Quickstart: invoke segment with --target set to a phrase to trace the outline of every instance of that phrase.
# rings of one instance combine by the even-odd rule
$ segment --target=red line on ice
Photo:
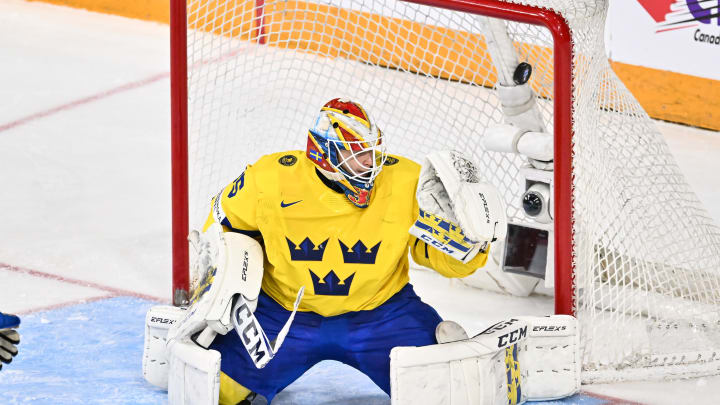
[[[140,80],[128,83],[121,86],[86,97],[75,100],[65,104],[42,111],[30,115],[16,120],[6,124],[0,125],[0,132],[2,132],[27,123],[32,121],[52,115],[59,112],[64,111],[105,98],[123,92],[141,87],[169,77],[169,72],[159,74]]]
[[[594,393],[587,391],[581,390],[580,394],[588,396],[593,398],[598,399],[609,401],[606,405],[645,405],[644,403],[627,400],[622,399],[604,395]]]
[[[72,101],[68,103],[42,111],[30,115],[5,124],[0,125],[0,132],[8,130],[35,120],[49,116],[59,112],[69,110],[78,106],[86,104],[123,92],[141,87],[170,77],[170,72],[165,72],[150,77],[125,84],[121,86],[86,97]],[[222,62],[237,55],[244,50],[244,47],[240,47],[214,58],[200,61],[189,67],[191,69],[210,64]]]
[[[24,315],[37,312],[48,311],[57,309],[78,304],[84,304],[92,302],[99,301],[106,299],[117,297],[117,295],[113,294],[105,294],[99,296],[87,298],[73,300],[65,302],[44,306],[37,307],[20,311],[15,312],[16,315]]]
[[[10,271],[47,279],[50,279],[71,284],[93,288],[108,292],[112,294],[112,296],[129,296],[154,301],[163,302],[167,302],[168,300],[149,295],[139,293],[131,291],[102,285],[88,281],[74,279],[63,276],[15,266],[9,265],[4,263],[0,263],[0,270],[6,270]]]

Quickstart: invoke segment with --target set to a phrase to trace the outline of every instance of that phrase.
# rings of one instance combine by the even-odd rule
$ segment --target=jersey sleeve
[[[259,234],[256,217],[256,213],[258,201],[258,195],[252,168],[252,166],[248,166],[244,172],[232,182],[226,186],[212,199],[210,212],[203,228],[204,231],[214,222],[221,224],[226,232],[237,232],[246,234],[253,237]]]
[[[471,261],[464,263],[434,248],[427,245],[427,243],[412,235],[409,242],[410,251],[414,261],[423,266],[431,268],[443,275],[447,277],[456,278],[461,278],[469,275],[473,273],[479,268],[485,266],[489,252],[489,247],[483,252],[479,252]],[[413,207],[414,212],[419,215],[419,209],[416,199]]]

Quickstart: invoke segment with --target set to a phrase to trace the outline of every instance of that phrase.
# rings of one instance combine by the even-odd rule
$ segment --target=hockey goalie
[[[143,371],[148,382],[168,388],[170,404],[249,404],[257,393],[270,400],[320,360],[338,360],[364,373],[398,404],[425,403],[412,394],[412,381],[420,376],[463,369],[464,386],[452,379],[443,387],[437,379],[434,387],[458,400],[446,401],[440,396],[433,403],[471,404],[492,403],[485,400],[489,392],[508,398],[506,386],[498,388],[498,372],[505,373],[506,350],[534,338],[528,331],[493,347],[484,337],[468,339],[456,330],[448,332],[437,312],[416,295],[409,281],[409,251],[415,261],[448,277],[465,277],[485,265],[492,242],[505,236],[505,208],[494,186],[483,182],[473,163],[459,152],[442,152],[429,155],[422,167],[410,160],[386,154],[384,135],[359,103],[335,98],[325,104],[309,130],[306,150],[276,153],[261,158],[215,196],[203,232],[192,232],[190,238],[195,251],[191,267],[198,273],[190,308],[155,307],[148,313]],[[538,350],[521,350],[516,362],[535,355]],[[567,390],[560,394],[543,392],[543,397],[558,397],[572,392]],[[476,390],[486,383],[485,394],[478,396]],[[483,365],[472,372],[470,363]],[[518,394],[516,404],[528,396]],[[563,323],[565,331],[575,330]]]

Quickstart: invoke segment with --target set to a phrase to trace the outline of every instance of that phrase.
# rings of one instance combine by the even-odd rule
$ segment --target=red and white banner
[[[620,62],[686,74],[720,81],[720,0],[611,0],[606,29],[606,44],[610,59]]]

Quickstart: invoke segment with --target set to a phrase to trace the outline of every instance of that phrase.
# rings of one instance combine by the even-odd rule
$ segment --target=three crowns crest
[[[327,239],[316,246],[307,236],[299,245],[294,244],[290,239],[286,237],[292,261],[322,261],[323,255],[329,239]]]
[[[314,292],[316,295],[339,296],[348,296],[355,274],[355,272],[343,280],[332,270],[328,273],[322,279],[310,269],[308,269],[314,286]],[[290,255],[291,261],[322,261],[329,238],[316,245],[311,241],[309,237],[305,237],[299,244],[296,244],[286,237]],[[351,248],[338,239],[345,264],[374,264],[381,244],[380,242],[369,248],[359,239]]]
[[[376,245],[369,249],[365,246],[363,242],[359,240],[349,249],[342,241],[338,240],[342,251],[344,263],[374,264],[381,242],[378,242]]]
[[[315,295],[346,296],[348,296],[355,273],[352,274],[341,282],[339,278],[332,269],[320,282],[320,278],[311,270],[309,269],[313,284]]]

